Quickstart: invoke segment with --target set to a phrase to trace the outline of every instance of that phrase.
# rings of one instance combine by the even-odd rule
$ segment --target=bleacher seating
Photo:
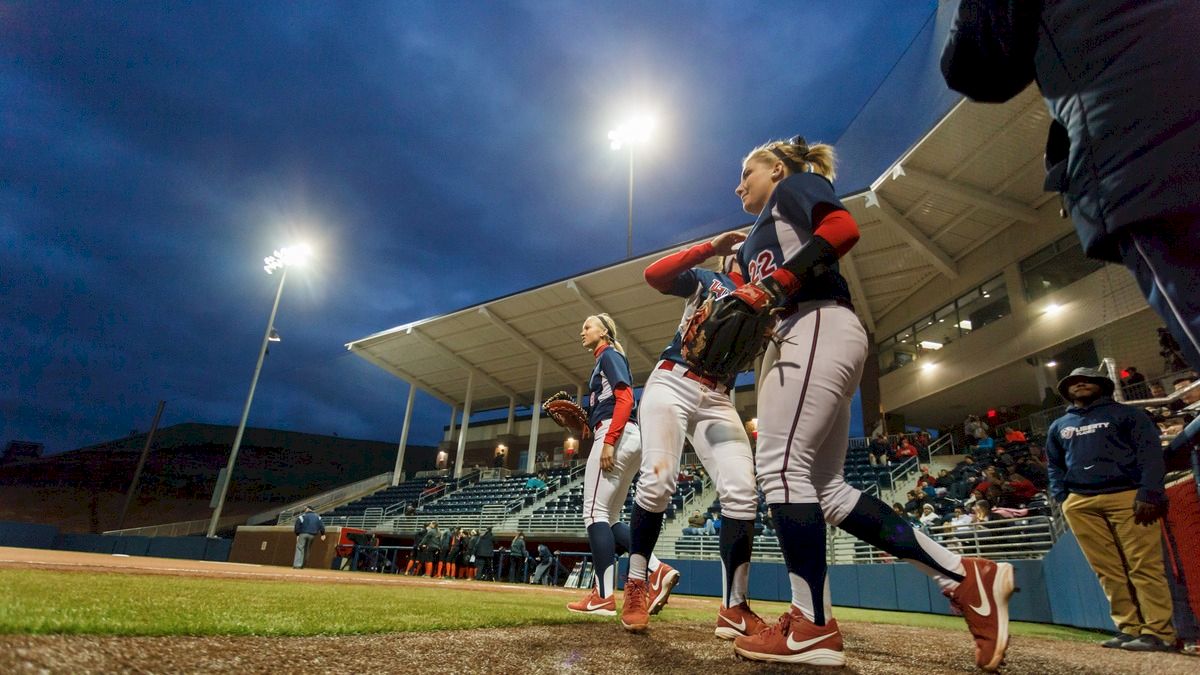
[[[444,484],[453,482],[452,479],[439,477],[434,479],[423,478],[410,480],[382,489],[364,497],[321,514],[325,518],[331,518],[361,516],[365,515],[367,509],[379,509],[384,512],[393,507],[417,502],[421,496],[429,487],[430,480],[440,487]]]
[[[417,511],[421,514],[435,515],[448,514],[480,513],[485,506],[503,506],[506,512],[515,511],[533,503],[542,490],[533,488],[526,488],[529,475],[518,475],[499,480],[479,482],[423,506]],[[547,481],[547,491],[557,487],[557,479],[553,478]]]

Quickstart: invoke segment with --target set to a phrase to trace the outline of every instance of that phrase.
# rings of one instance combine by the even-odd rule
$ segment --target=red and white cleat
[[[825,626],[818,626],[804,618],[797,608],[792,607],[789,612],[782,615],[778,623],[757,635],[735,638],[735,654],[751,660],[787,663],[801,663],[820,666],[843,666],[845,662],[843,640],[836,621],[831,618]]]
[[[714,633],[718,638],[732,640],[739,637],[756,635],[769,629],[769,625],[750,609],[748,603],[744,602],[729,608],[723,606],[720,608]]]
[[[1008,645],[1009,600],[1014,590],[1014,570],[1010,563],[998,563],[982,558],[963,557],[965,577],[953,593],[946,593],[952,604],[963,615],[974,638],[976,661],[977,666],[984,671],[993,672],[999,669]]]
[[[567,609],[572,612],[586,614],[613,616],[616,614],[616,607],[615,596],[610,596],[607,598],[602,598],[593,587],[583,599],[568,604]]]
[[[648,585],[646,581],[634,579],[628,579],[624,588],[621,616],[621,624],[629,632],[641,632],[647,629],[649,621],[649,614],[647,606]]]
[[[680,578],[680,573],[669,565],[660,562],[657,568],[648,574],[649,605],[648,614],[653,615],[658,614],[667,603],[670,595]]]

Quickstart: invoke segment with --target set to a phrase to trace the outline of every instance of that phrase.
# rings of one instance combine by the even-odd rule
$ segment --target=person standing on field
[[[294,523],[294,532],[297,537],[296,550],[292,568],[299,569],[304,567],[312,541],[316,536],[320,536],[322,541],[326,541],[325,527],[319,515],[309,506],[305,506],[301,514]]]
[[[1105,647],[1134,651],[1172,651],[1176,635],[1172,622],[1172,600],[1164,569],[1161,528],[1157,523],[1168,511],[1164,482],[1165,465],[1158,427],[1145,411],[1112,400],[1116,384],[1097,370],[1077,368],[1058,384],[1060,393],[1073,405],[1049,426],[1046,443],[1050,489],[1110,602],[1112,619],[1121,633],[1101,644]]]

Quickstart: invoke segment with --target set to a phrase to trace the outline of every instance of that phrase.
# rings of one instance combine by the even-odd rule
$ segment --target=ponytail
[[[768,162],[781,161],[788,170],[789,174],[812,172],[823,176],[832,182],[836,176],[836,161],[834,147],[821,143],[810,144],[801,136],[796,136],[786,141],[780,140],[768,142],[752,150],[743,161],[760,160]]]

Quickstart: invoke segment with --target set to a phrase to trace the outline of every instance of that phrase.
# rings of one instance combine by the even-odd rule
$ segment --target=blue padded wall
[[[1115,632],[1116,628],[1111,619],[1109,604],[1097,580],[1072,533],[1067,531],[1043,560],[1044,582],[1049,590],[1048,601],[1053,623]]]
[[[58,528],[54,526],[19,522],[0,521],[0,546],[13,547],[51,549],[55,547],[55,543],[58,536]]]

